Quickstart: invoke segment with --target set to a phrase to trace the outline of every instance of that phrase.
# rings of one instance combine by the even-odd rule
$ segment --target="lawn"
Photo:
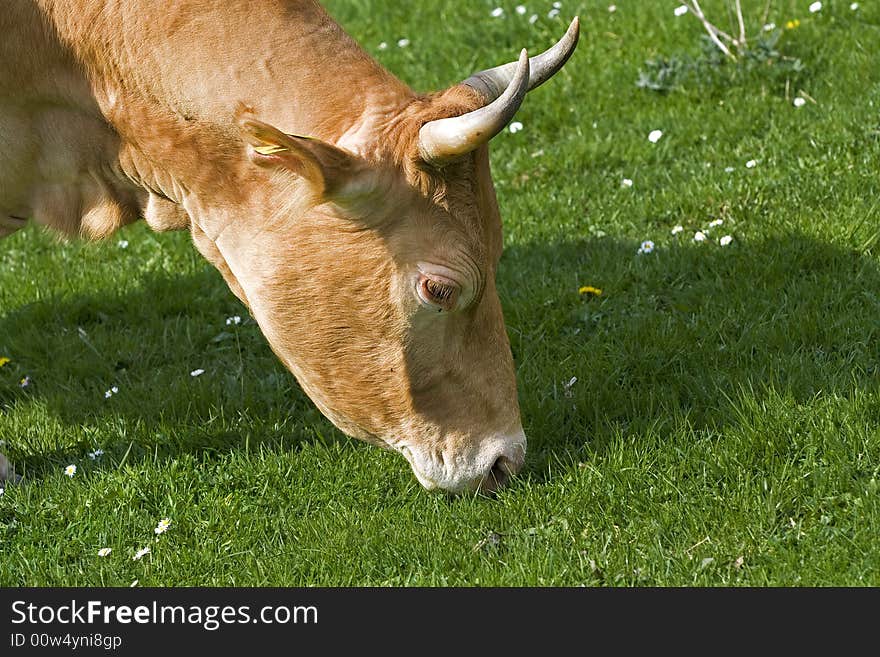
[[[62,242],[33,226],[0,243],[0,356],[11,359],[0,370],[0,439],[25,481],[0,495],[0,585],[211,586],[437,585],[442,586],[879,586],[880,582],[880,62],[880,3],[829,0],[814,14],[808,0],[775,1],[764,19],[765,0],[743,2],[753,53],[732,64],[704,45],[703,28],[693,15],[675,16],[675,1],[564,2],[557,17],[546,0],[519,15],[513,2],[445,0],[421,4],[334,0],[325,6],[384,65],[419,91],[444,87],[476,71],[549,46],[577,13],[583,26],[579,48],[559,76],[530,94],[516,118],[523,127],[493,140],[492,165],[506,233],[498,283],[515,360],[529,453],[523,473],[496,497],[448,497],[423,491],[402,457],[345,437],[323,418],[271,352],[253,320],[183,233],[153,234],[141,221],[101,243]],[[705,0],[706,13],[727,28],[726,2]],[[578,292],[584,285],[602,289],[599,296]],[[166,532],[153,533],[162,518],[171,519]]]

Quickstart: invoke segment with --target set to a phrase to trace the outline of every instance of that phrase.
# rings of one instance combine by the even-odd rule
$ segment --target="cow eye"
[[[447,280],[438,280],[437,278],[424,275],[419,278],[418,292],[420,297],[423,302],[435,308],[439,311],[450,311],[455,308],[459,294],[459,288],[454,282]]]

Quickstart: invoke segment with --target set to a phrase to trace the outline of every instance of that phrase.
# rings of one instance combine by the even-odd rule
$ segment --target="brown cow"
[[[526,442],[520,419],[513,363],[494,282],[502,246],[501,223],[489,170],[488,142],[514,115],[527,91],[544,82],[566,62],[578,40],[577,18],[561,41],[544,54],[478,73],[442,92],[418,96],[365,52],[312,0],[177,0],[163,4],[141,0],[4,0],[0,26],[0,237],[19,229],[27,218],[70,235],[102,237],[143,216],[155,230],[189,229],[198,250],[219,270],[234,293],[246,304],[273,349],[321,411],[345,433],[404,454],[422,485],[454,492],[496,489],[523,465]]]

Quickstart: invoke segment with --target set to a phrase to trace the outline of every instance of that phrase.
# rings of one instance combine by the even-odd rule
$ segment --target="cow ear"
[[[361,192],[366,181],[365,164],[358,156],[319,139],[287,134],[268,124],[253,118],[243,116],[238,122],[243,137],[247,145],[248,155],[252,162],[265,167],[281,167],[305,179],[317,195],[330,200],[337,200]]]

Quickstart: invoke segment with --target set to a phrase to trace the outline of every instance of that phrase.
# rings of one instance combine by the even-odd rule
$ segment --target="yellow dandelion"
[[[7,363],[11,362],[11,359],[7,357],[0,357],[0,367],[4,367]]]
[[[597,296],[602,296],[602,290],[598,288],[589,285],[580,287],[578,291],[580,295]]]
[[[800,24],[800,20],[798,19],[794,19],[786,22],[785,27],[786,30],[796,29]]]

